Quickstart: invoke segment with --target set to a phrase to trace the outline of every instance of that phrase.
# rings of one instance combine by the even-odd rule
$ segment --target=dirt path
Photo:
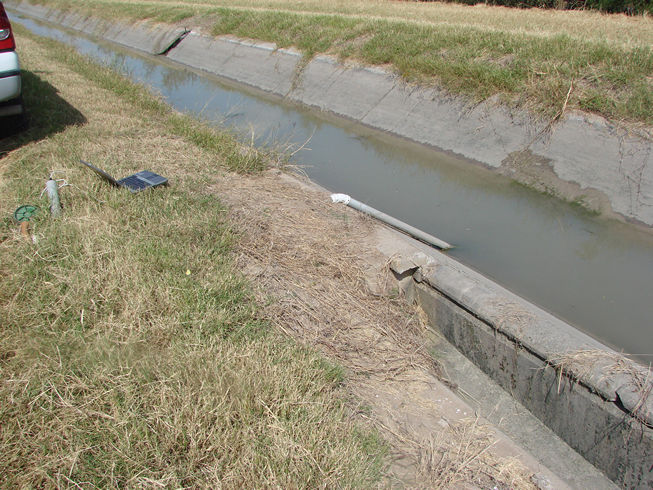
[[[347,385],[356,401],[352,401],[357,417],[376,426],[391,445],[390,483],[404,486],[506,488],[547,488],[532,482],[557,480],[552,475],[532,475],[546,470],[494,429],[483,422],[447,385],[438,366],[424,348],[426,329],[420,312],[402,298],[386,266],[389,258],[375,251],[371,244],[377,237],[380,227],[368,218],[340,205],[331,204],[326,193],[273,169],[258,177],[222,176],[212,190],[230,206],[233,220],[242,236],[237,259],[242,271],[255,283],[260,303],[266,304],[265,313],[283,331],[305,343],[317,347],[347,369]],[[556,489],[565,485],[556,481]]]

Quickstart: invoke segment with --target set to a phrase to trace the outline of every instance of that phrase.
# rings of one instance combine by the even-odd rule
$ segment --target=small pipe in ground
[[[61,207],[58,190],[58,185],[56,181],[50,178],[46,183],[46,189],[50,203],[50,209],[52,217],[57,218],[61,215]]]

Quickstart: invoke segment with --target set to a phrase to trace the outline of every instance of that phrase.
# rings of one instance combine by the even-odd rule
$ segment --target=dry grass
[[[532,313],[526,310],[523,306],[513,301],[507,300],[494,299],[490,303],[492,307],[499,311],[499,315],[496,320],[498,329],[505,334],[512,334],[513,338],[519,338],[519,334],[523,332],[523,330],[534,322],[536,318]]]
[[[549,359],[549,364],[561,371],[571,374],[573,378],[579,381],[592,381],[591,377],[596,375],[599,370],[604,375],[620,373],[625,373],[632,377],[633,384],[643,388],[646,380],[650,377],[645,369],[634,363],[624,356],[617,353],[603,350],[598,350],[590,349],[588,350],[579,350],[555,355]]]
[[[601,350],[579,350],[553,356],[548,362],[558,372],[558,391],[560,392],[564,376],[568,377],[571,382],[582,382],[591,385],[595,383],[601,383],[605,378],[617,375],[623,376],[627,381],[627,386],[621,388],[627,388],[633,392],[637,398],[637,402],[631,407],[626,407],[634,418],[646,424],[650,425],[649,401],[653,387],[653,379],[651,367],[647,369],[641,366],[620,354]]]
[[[419,3],[408,1],[383,0],[176,0],[139,0],[139,4],[163,8],[170,7],[190,9],[196,15],[217,7],[230,7],[257,10],[270,10],[313,14],[317,13],[371,19],[400,20],[420,24],[455,26],[469,26],[490,32],[503,32],[550,37],[558,35],[567,35],[581,40],[606,41],[625,47],[646,46],[653,44],[653,30],[650,18],[624,15],[607,15],[591,11],[565,11],[534,9],[525,10],[479,5],[472,7],[456,4],[440,2]],[[111,0],[114,5],[133,4],[133,0]],[[104,0],[87,0],[87,5],[99,4]]]
[[[219,191],[232,206],[232,219],[243,233],[237,261],[246,274],[256,280],[261,294],[266,295],[271,291],[279,291],[275,299],[266,309],[266,313],[287,332],[313,345],[320,345],[328,354],[356,372],[395,378],[411,365],[427,365],[429,357],[419,340],[424,327],[418,320],[417,315],[399,299],[371,294],[365,281],[358,243],[369,235],[371,222],[363,218],[343,213],[332,219],[324,218],[338,213],[320,194],[288,184],[272,193],[268,192],[269,181],[264,178],[229,183],[229,192],[221,186]],[[375,356],[383,356],[385,366],[380,370]]]
[[[409,458],[413,481],[441,487],[465,485],[529,488],[528,472],[518,463],[494,455],[495,435],[476,421],[448,426],[430,425],[429,435],[399,419],[392,428],[382,421],[394,414],[379,403],[390,391],[420,412],[419,397],[406,386],[417,383],[420,391],[436,381],[437,368],[423,347],[421,316],[394,295],[371,294],[363,278],[370,265],[361,259],[360,248],[371,227],[367,218],[331,204],[324,194],[298,187],[276,171],[246,177],[223,171],[215,178],[215,164],[227,164],[233,149],[229,143],[225,156],[203,137],[193,144],[193,126],[184,126],[177,136],[168,132],[171,117],[141,91],[128,89],[116,76],[92,66],[53,43],[20,38],[26,72],[47,62],[52,72],[38,75],[43,84],[37,98],[27,103],[61,108],[41,131],[36,123],[22,140],[2,141],[7,152],[2,161],[5,216],[22,202],[37,201],[45,177],[52,171],[72,185],[62,189],[65,217],[56,223],[43,215],[31,224],[38,243],[25,243],[8,220],[1,229],[3,334],[0,351],[1,483],[8,486],[143,486],[344,487],[373,485],[384,467],[384,445],[374,431],[353,423],[352,412],[378,430],[389,443],[393,459]],[[75,162],[82,156],[120,176],[145,166],[171,178],[172,187],[135,196],[111,189]],[[269,323],[308,346],[303,348],[267,327]],[[314,345],[343,367],[335,366],[311,349]],[[355,399],[345,403],[345,396],[364,396],[369,410]],[[254,281],[253,289],[240,278],[241,270]]]
[[[492,432],[480,422],[478,418],[472,418],[455,425],[447,425],[446,429],[436,435],[432,435],[425,443],[427,450],[422,452],[420,460],[420,470],[428,487],[437,489],[456,488],[471,482],[481,488],[516,488],[523,489],[536,488],[531,479],[531,475],[525,472],[518,461],[494,458],[491,451],[496,442]],[[479,471],[480,466],[483,470]]]

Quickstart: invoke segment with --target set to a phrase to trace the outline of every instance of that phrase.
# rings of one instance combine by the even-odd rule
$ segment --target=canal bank
[[[551,322],[545,314],[538,312],[534,313],[529,307],[519,307],[515,306],[516,300],[509,296],[505,297],[499,295],[498,299],[494,298],[491,303],[505,304],[508,308],[499,310],[499,314],[493,317],[492,312],[487,310],[487,305],[480,301],[475,303],[475,299],[481,298],[485,295],[491,295],[481,290],[474,290],[470,283],[466,282],[464,277],[459,277],[448,280],[446,274],[443,275],[444,287],[442,283],[437,284],[435,279],[423,281],[424,271],[419,271],[419,274],[415,274],[418,270],[413,256],[409,254],[407,260],[412,261],[413,265],[402,271],[404,266],[394,265],[395,272],[401,276],[410,271],[411,280],[422,283],[426,282],[431,289],[438,289],[444,292],[444,296],[448,297],[447,301],[459,306],[462,305],[464,310],[468,312],[472,312],[474,317],[481,320],[483,324],[493,326],[496,337],[497,332],[507,338],[513,344],[507,344],[512,351],[518,352],[522,345],[527,347],[524,350],[535,356],[540,364],[544,361],[548,363],[556,364],[556,360],[561,356],[561,352],[565,352],[573,354],[582,351],[591,351],[600,350],[601,346],[596,343],[591,342],[591,339],[586,339],[581,335],[579,342],[571,342],[575,349],[570,350],[568,344],[565,351],[555,351],[555,346],[547,343],[543,346],[538,347],[536,340],[531,338],[527,332],[525,339],[521,339],[511,329],[515,324],[519,325],[523,323],[528,323],[533,329],[538,330],[542,327],[541,321],[555,326],[555,322]],[[609,382],[607,387],[598,386],[593,388],[599,395],[599,401],[610,406],[616,407],[622,410],[621,412],[627,425],[628,420],[627,415],[629,411],[633,411],[637,408],[643,406],[639,400],[633,404],[632,400],[625,403],[624,400],[629,400],[629,391],[622,385],[616,386],[620,382],[618,378],[612,386]],[[639,465],[640,473],[637,473],[637,461],[641,456],[641,446],[639,451],[637,448],[630,447],[626,448],[628,454],[625,459],[613,458],[618,460],[617,471],[625,472],[625,476],[617,476],[620,478],[625,478],[624,482],[634,483],[639,474],[640,482],[644,466]],[[569,405],[579,405],[575,402],[570,402],[568,399],[562,403],[568,413],[564,414],[569,423],[574,423],[578,421],[580,414],[569,408]],[[547,398],[556,398],[552,390],[551,379],[547,379],[544,384],[548,387]],[[568,379],[573,380],[573,369],[571,369],[566,365],[559,370],[571,373]],[[586,388],[593,385],[587,380],[577,386],[584,386],[584,390],[590,393],[593,391]],[[639,440],[644,443],[644,454],[646,454],[646,432],[640,434]],[[606,429],[600,425],[600,418],[597,422],[598,429],[594,431],[594,435]],[[426,305],[427,301],[421,296],[421,300],[424,305],[428,313],[430,309]],[[617,432],[612,443],[618,442],[619,437],[622,433]],[[457,285],[466,285],[461,292],[456,290]],[[505,362],[499,369],[507,373],[511,372],[505,368]],[[444,316],[443,309],[438,309],[435,313]],[[613,411],[611,419],[605,419],[614,421],[616,416]],[[629,469],[635,468],[635,474],[629,473]],[[451,286],[453,290],[446,290],[445,285]],[[446,324],[453,324],[456,322],[452,321],[443,322]],[[470,291],[474,294],[465,295],[465,291]],[[514,370],[512,374],[507,374],[508,378],[514,376]],[[532,317],[536,318],[531,323],[529,319]],[[503,326],[508,325],[507,329],[501,330]],[[558,378],[558,390],[560,386],[560,378]],[[605,450],[600,451],[605,458]],[[585,445],[587,441],[583,440],[581,445]],[[577,394],[581,389],[575,388]],[[482,328],[483,325],[479,325],[475,328]],[[545,400],[547,404],[553,400]],[[630,426],[631,430],[635,430],[634,426]],[[459,270],[459,264],[454,267]],[[571,335],[578,340],[577,335]],[[593,399],[592,403],[599,403]],[[573,437],[580,437],[576,433]],[[532,366],[538,365],[535,361]],[[532,380],[527,380],[528,383],[532,383]],[[573,396],[571,400],[576,400]],[[593,421],[595,417],[590,417]],[[613,446],[612,450],[617,450]],[[570,386],[576,386],[570,383]],[[627,457],[634,458],[630,460]],[[596,461],[597,464],[602,461]],[[468,330],[476,331],[469,328]],[[431,312],[431,316],[435,315]],[[647,480],[643,480],[645,484]],[[600,441],[593,441],[597,443]]]

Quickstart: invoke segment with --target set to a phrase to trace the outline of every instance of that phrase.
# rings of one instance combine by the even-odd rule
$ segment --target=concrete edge
[[[648,369],[629,359],[586,334],[442,253],[432,249],[423,247],[395,256],[388,265],[397,277],[411,276],[416,283],[425,285],[437,292],[462,309],[489,326],[520,348],[527,350],[547,365],[555,368],[560,366],[567,377],[606,400],[619,405],[627,412],[638,411],[641,421],[653,427],[653,397],[642,399],[642,382],[653,390],[653,380]],[[574,356],[579,353],[586,355]]]

